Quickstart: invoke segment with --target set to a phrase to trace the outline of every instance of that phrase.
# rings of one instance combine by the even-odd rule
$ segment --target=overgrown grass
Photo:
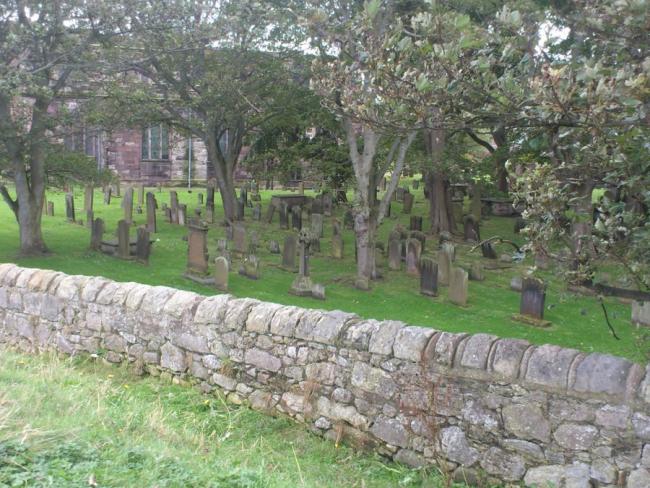
[[[485,282],[469,282],[469,306],[462,308],[449,304],[444,287],[440,297],[433,299],[420,295],[418,279],[397,271],[390,271],[384,266],[384,280],[374,283],[371,292],[354,290],[354,237],[351,231],[344,231],[345,259],[340,261],[329,258],[331,223],[327,218],[325,236],[321,241],[322,252],[311,259],[313,281],[326,284],[327,300],[322,302],[287,294],[294,275],[279,268],[281,256],[269,254],[267,247],[269,240],[276,239],[282,243],[286,232],[279,229],[277,214],[271,226],[251,220],[251,210],[247,209],[247,227],[259,234],[261,243],[258,253],[262,263],[262,279],[253,281],[238,275],[236,262],[230,276],[230,292],[237,296],[247,296],[274,302],[313,308],[342,309],[369,318],[402,320],[408,323],[456,332],[489,333],[505,337],[523,338],[537,344],[552,343],[589,352],[596,351],[621,355],[636,361],[645,361],[650,347],[630,322],[630,307],[615,300],[606,300],[610,318],[621,340],[615,340],[609,332],[600,305],[595,298],[576,295],[568,292],[553,270],[546,273],[549,284],[545,317],[554,324],[548,329],[534,328],[511,320],[519,305],[519,294],[509,289],[511,277],[521,273],[530,262],[497,270],[487,270]],[[209,295],[216,293],[212,288],[199,285],[182,277],[186,265],[187,243],[182,240],[187,229],[165,223],[160,211],[158,215],[158,232],[149,266],[123,261],[88,251],[89,231],[85,227],[65,222],[64,193],[48,192],[48,199],[55,202],[55,217],[43,217],[45,238],[53,253],[50,257],[18,258],[18,228],[6,204],[0,206],[0,261],[12,261],[24,266],[48,268],[75,274],[98,275],[121,281],[136,281],[149,284],[171,286]],[[114,233],[122,214],[120,198],[114,198],[110,206],[103,205],[101,192],[95,192],[95,215],[106,220],[107,233]],[[497,235],[521,242],[521,237],[513,235],[513,219],[492,217],[482,223],[481,233],[484,238]],[[401,213],[401,203],[392,202],[392,215],[380,229],[380,239],[386,243],[388,233],[398,221],[408,228],[409,216]],[[225,228],[215,224],[209,233],[209,252],[211,257],[216,256],[216,239],[225,237]],[[179,201],[188,204],[188,214],[192,214],[197,202],[198,189],[191,193],[179,188]],[[480,257],[480,251],[469,254],[470,246],[457,242],[458,261],[466,263]],[[416,198],[413,214],[427,216],[427,204],[420,190],[415,192]],[[79,187],[75,193],[77,216],[83,219],[83,191]],[[161,194],[155,190],[159,205],[170,200],[165,188]],[[434,237],[426,246],[427,253],[435,252],[437,241]],[[262,195],[265,210],[273,192],[265,191]],[[137,224],[145,223],[145,215],[134,215]],[[511,252],[512,248],[504,245],[497,248],[500,253]],[[336,213],[342,219],[342,209]]]
[[[0,349],[0,486],[23,487],[208,487],[241,488],[276,487],[443,487],[442,478],[432,470],[415,471],[346,446],[339,447],[308,432],[305,427],[285,418],[276,418],[225,403],[221,397],[203,395],[193,388],[165,383],[159,378],[137,377],[125,366],[108,366],[87,358],[60,358],[54,355],[28,356]]]

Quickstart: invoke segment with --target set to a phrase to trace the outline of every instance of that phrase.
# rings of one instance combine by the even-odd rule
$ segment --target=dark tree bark
[[[431,168],[425,173],[425,183],[429,197],[429,216],[431,227],[431,231],[434,235],[444,231],[450,232],[456,229],[452,210],[449,179],[442,171],[442,160],[446,142],[446,135],[444,129],[427,129],[424,134],[425,148],[431,162]]]

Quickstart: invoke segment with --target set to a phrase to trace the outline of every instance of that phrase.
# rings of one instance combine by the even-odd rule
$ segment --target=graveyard
[[[331,217],[324,217],[319,253],[311,250],[309,259],[312,282],[325,286],[325,301],[289,293],[292,283],[298,275],[299,253],[296,229],[281,229],[279,212],[275,212],[273,222],[267,224],[266,215],[273,195],[293,194],[285,191],[260,190],[262,210],[260,221],[254,218],[254,209],[246,206],[243,226],[247,248],[240,254],[233,253],[228,278],[227,292],[234,295],[301,307],[352,312],[366,318],[400,320],[408,323],[452,332],[485,333],[524,339],[537,344],[551,343],[588,352],[601,352],[619,355],[638,361],[646,360],[648,345],[644,331],[631,323],[630,302],[613,298],[606,299],[608,316],[620,340],[616,340],[608,330],[601,306],[595,297],[573,292],[549,269],[540,272],[547,284],[544,318],[550,323],[548,327],[537,327],[513,319],[520,306],[520,292],[511,288],[511,282],[533,264],[530,255],[521,263],[482,258],[481,248],[463,241],[461,224],[453,239],[456,257],[454,264],[471,271],[473,263],[481,263],[485,280],[479,281],[469,280],[466,305],[456,305],[449,300],[449,286],[441,286],[436,297],[422,295],[418,271],[408,273],[408,262],[403,258],[398,271],[389,268],[389,235],[398,224],[408,233],[411,216],[426,216],[427,204],[422,189],[414,190],[410,179],[404,179],[402,186],[409,187],[415,201],[411,213],[405,215],[402,202],[392,202],[392,214],[380,228],[378,241],[384,244],[385,251],[377,256],[383,278],[373,282],[371,291],[361,291],[354,288],[354,232],[344,226],[345,205],[335,206]],[[44,231],[53,251],[52,255],[42,258],[17,258],[18,251],[14,237],[17,229],[6,208],[0,206],[0,217],[6,222],[0,233],[0,260],[14,262],[26,266],[59,270],[71,274],[97,275],[117,280],[169,286],[208,295],[222,293],[211,284],[203,285],[184,276],[188,260],[188,224],[196,209],[206,212],[198,198],[206,198],[206,188],[198,187],[189,192],[185,189],[145,188],[157,199],[156,233],[150,233],[151,247],[148,266],[133,260],[120,260],[101,252],[91,250],[91,231],[84,225],[68,222],[65,211],[65,192],[48,191],[48,200],[54,204],[55,216],[43,216]],[[104,240],[117,242],[118,222],[124,219],[123,196],[112,195],[110,204],[104,204],[104,192],[94,189],[94,217],[104,220]],[[214,261],[220,254],[218,241],[226,241],[228,250],[232,252],[235,240],[228,238],[217,194],[213,224],[208,225],[207,238],[208,268],[205,275],[209,278],[214,274]],[[522,244],[524,238],[514,233],[515,218],[488,215],[481,220],[480,230],[483,240],[495,236]],[[255,253],[259,261],[259,279],[251,279],[238,273],[252,238],[257,241]],[[169,223],[162,206],[171,206],[170,190],[177,192],[179,203],[186,206],[186,225]],[[296,236],[293,272],[282,267],[283,253],[273,253],[268,249],[271,241],[277,242],[281,251],[285,246],[285,237]],[[332,258],[332,219],[337,219],[342,226],[343,259]],[[427,239],[421,257],[429,257],[436,263],[440,245],[436,236],[427,235],[426,217],[423,229]],[[147,217],[144,207],[141,214],[133,210],[130,234],[134,255],[138,226],[147,226]],[[74,193],[76,219],[84,222],[84,188],[77,188]],[[514,248],[508,244],[494,244],[496,255],[513,254]],[[305,211],[303,225],[309,229],[310,219]],[[466,198],[464,211],[469,212],[470,201]],[[314,198],[315,192],[307,189],[306,196]],[[138,206],[136,194],[134,208]]]

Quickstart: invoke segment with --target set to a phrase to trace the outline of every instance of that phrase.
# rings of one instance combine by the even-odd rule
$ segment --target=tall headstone
[[[522,285],[520,307],[520,314],[526,316],[532,317],[539,320],[543,319],[544,313],[545,295],[546,285],[542,280],[531,277],[525,277],[522,281]]]
[[[206,202],[205,213],[205,221],[210,224],[214,224],[214,207],[213,203],[212,205],[208,202]]]
[[[244,226],[236,224],[233,227],[233,245],[232,252],[242,257],[248,250],[247,247],[246,230]]]
[[[469,272],[469,279],[473,281],[482,281],[485,279],[484,274],[484,268],[481,262],[474,262],[471,266]]]
[[[101,246],[104,232],[104,222],[100,217],[92,221],[91,233],[91,237],[90,248],[97,251],[101,250]]]
[[[294,234],[290,234],[285,237],[282,255],[282,267],[286,270],[294,272],[296,267],[296,255],[297,239]]]
[[[468,273],[462,268],[455,267],[451,269],[449,291],[448,297],[451,302],[457,305],[464,306],[467,304],[468,292]]]
[[[280,228],[283,229],[289,229],[289,223],[288,206],[285,202],[281,202],[279,208],[279,218]]]
[[[50,216],[54,216],[54,204],[52,201],[48,201],[47,204],[47,215]]]
[[[420,293],[427,296],[432,296],[434,297],[438,295],[438,265],[431,258],[425,257],[420,260]]]
[[[475,219],[473,215],[467,215],[464,219],[464,238],[466,242],[479,242],[480,238],[479,221]]]
[[[124,195],[121,205],[123,209],[124,213],[124,219],[127,223],[132,224],[133,220],[133,187],[128,187]]]
[[[75,217],[74,198],[73,194],[69,193],[67,193],[65,197],[66,211],[66,217],[69,222],[74,222],[76,221]]]
[[[130,259],[130,224],[125,220],[120,220],[118,223],[118,257],[125,259]]]
[[[412,210],[414,201],[414,195],[410,193],[406,192],[405,192],[403,196],[403,213],[408,214],[410,214]]]
[[[92,185],[88,185],[85,187],[84,194],[84,209],[86,212],[91,211],[93,211],[94,189]]]
[[[151,233],[157,233],[156,215],[156,211],[157,205],[155,197],[152,192],[147,192],[146,197],[146,212],[147,222],[146,226],[148,231]]]
[[[149,231],[144,227],[138,227],[137,231],[136,252],[136,260],[142,263],[148,264],[149,260],[151,244]]]
[[[256,203],[254,207],[253,208],[252,217],[253,215],[253,220],[257,221],[261,221],[262,208],[260,203]]]
[[[292,228],[298,231],[302,230],[302,208],[299,206],[294,206],[291,212]]]
[[[451,266],[451,259],[450,255],[446,252],[442,250],[438,254],[438,284],[441,286],[448,286],[450,282]]]
[[[196,276],[206,276],[209,272],[209,267],[207,245],[207,239],[208,227],[199,223],[188,225],[189,234],[188,235],[188,250],[187,273]]]
[[[178,224],[182,226],[183,226],[187,225],[188,221],[187,214],[187,205],[185,204],[179,204],[178,209],[177,215],[178,217]]]
[[[177,224],[178,222],[178,208],[179,204],[177,192],[171,189],[170,194],[170,205],[169,205],[172,211],[172,223]]]
[[[406,240],[406,273],[416,275],[419,273],[418,265],[420,260],[421,250],[421,243],[416,239],[410,239]]]
[[[335,234],[332,236],[331,249],[331,254],[332,258],[337,259],[343,259],[344,255],[344,242],[341,234]]]
[[[214,273],[215,287],[219,290],[224,292],[228,291],[229,267],[228,261],[224,256],[220,256],[215,259],[215,268]]]
[[[311,215],[311,231],[317,238],[323,237],[323,233],[324,229],[323,222],[323,214],[313,213]]]
[[[389,269],[394,270],[401,270],[402,252],[401,250],[402,246],[402,242],[398,235],[393,235],[389,238],[388,245],[388,265]]]

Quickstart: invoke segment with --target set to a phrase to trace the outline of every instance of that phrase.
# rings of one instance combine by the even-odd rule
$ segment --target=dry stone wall
[[[101,277],[69,276],[62,273],[4,264],[0,266],[0,342],[25,350],[55,349],[68,354],[85,353],[100,354],[110,362],[131,361],[151,374],[177,377],[198,384],[206,393],[218,387],[234,402],[250,404],[255,409],[289,415],[325,437],[373,449],[397,461],[416,466],[433,463],[473,485],[479,478],[516,484],[576,487],[605,486],[650,487],[650,369],[617,357],[596,353],[588,354],[551,345],[534,346],[522,340],[500,338],[485,334],[453,334],[391,321],[366,320],[345,312],[310,310],[224,295],[206,297],[173,288],[114,282]]]

